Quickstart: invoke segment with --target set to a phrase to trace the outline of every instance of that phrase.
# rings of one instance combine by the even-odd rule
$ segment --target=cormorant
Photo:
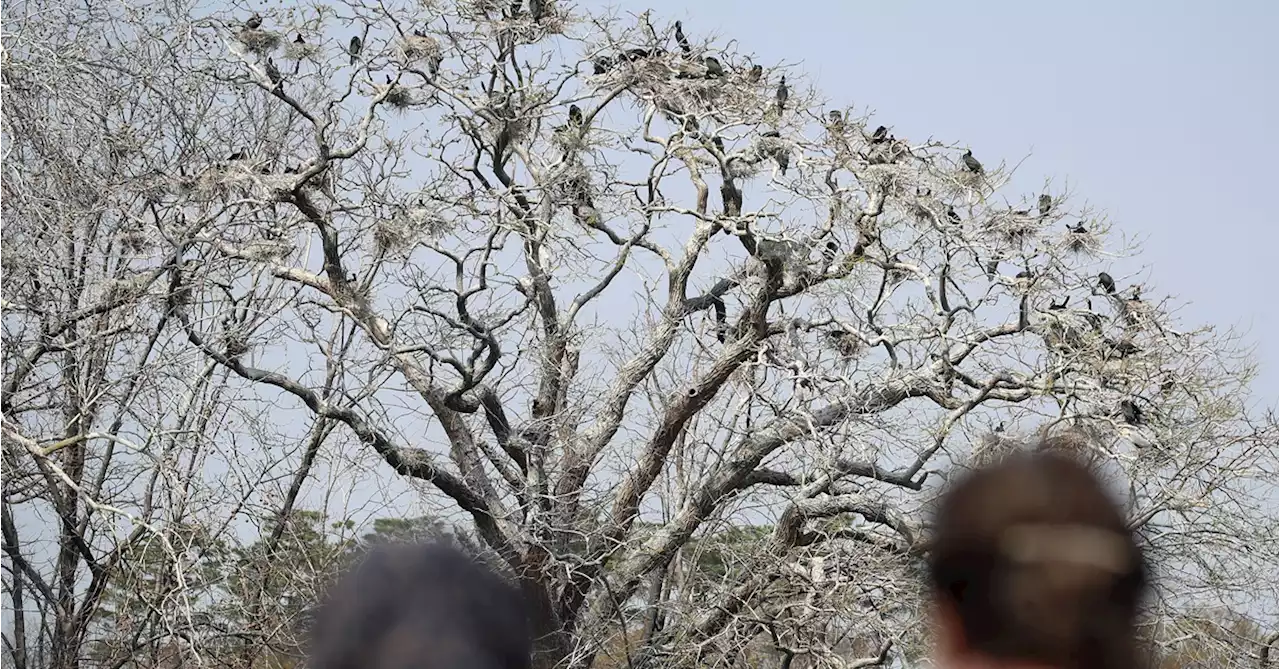
[[[748,80],[754,83],[759,82],[762,77],[763,71],[763,67],[758,64],[754,64],[750,69],[748,75]]]
[[[647,58],[650,56],[650,51],[643,48],[634,48],[628,50],[622,54],[623,59],[634,62],[634,61]]]
[[[1101,272],[1098,276],[1098,285],[1105,291],[1110,294],[1115,294],[1116,290],[1116,285],[1114,280],[1107,272]]]
[[[681,21],[675,21],[675,37],[678,44],[683,53],[687,55],[691,54],[692,49],[683,31]]]
[[[301,33],[298,33],[294,41],[295,44],[305,44],[305,41]]]
[[[1054,311],[1058,311],[1066,309],[1070,299],[1068,295],[1068,297],[1064,297],[1061,303],[1056,303],[1051,300],[1049,310]]]
[[[777,110],[780,115],[783,112],[789,96],[789,90],[786,83],[786,76],[782,74],[780,82],[776,90],[776,96]]]
[[[761,134],[762,137],[771,138],[780,138],[780,132],[776,130],[770,130],[762,133]]]
[[[227,159],[228,161],[241,160],[246,158],[247,151],[243,147],[230,155]]]
[[[1143,424],[1144,420],[1143,412],[1133,400],[1126,399],[1121,401],[1120,406],[1122,415],[1125,422],[1130,425],[1137,426]]]
[[[713,78],[719,78],[724,76],[725,72],[720,62],[715,57],[708,56],[704,59],[704,63],[707,69],[707,76]]]
[[[839,110],[832,110],[828,112],[829,124],[832,130],[838,133],[843,132],[844,126],[844,122],[842,114]]]
[[[1067,224],[1068,231],[1075,234],[1087,234],[1087,231],[1085,227],[1082,222],[1077,222],[1074,226],[1070,224]]]
[[[523,0],[513,0],[510,4],[509,9],[510,14],[514,17],[519,15],[522,9]]]
[[[581,109],[575,104],[571,104],[568,112],[569,124],[576,127],[582,126],[584,119]]]
[[[874,144],[884,142],[887,138],[888,132],[885,126],[881,125],[876,128],[871,137],[871,142]]]
[[[385,79],[385,83],[387,86],[391,86],[393,84],[393,80],[391,76],[392,75],[387,74]]]
[[[260,28],[263,22],[262,18],[259,14],[255,13],[244,23],[244,28],[250,30],[256,30]]]
[[[265,67],[266,74],[271,82],[278,86],[283,81],[283,77],[271,58],[268,58]]]
[[[601,56],[592,60],[593,70],[593,74],[598,75],[604,74],[612,67],[613,63],[612,59],[607,56]]]
[[[350,64],[353,65],[357,62],[362,46],[362,42],[359,36],[353,36],[349,42],[348,51],[350,55]]]
[[[839,247],[838,243],[833,240],[828,240],[825,245],[822,253],[822,257],[825,267],[829,267],[834,264],[838,253]]]
[[[726,306],[723,298],[717,296],[713,298],[712,306],[714,310],[716,321],[716,332],[717,340],[722,344],[726,343],[728,330],[726,314]]]
[[[785,150],[780,150],[776,152],[775,158],[781,170],[781,174],[784,176],[786,175],[790,160],[789,157],[789,152]]]
[[[955,224],[959,224],[963,221],[960,216],[956,211],[954,207],[949,205],[947,212],[947,218],[951,223]]]
[[[967,170],[976,174],[981,174],[984,170],[982,165],[977,159],[973,157],[971,150],[967,150],[962,156],[962,161]]]
[[[1053,204],[1052,197],[1047,194],[1043,194],[1039,196],[1038,205],[1039,212],[1041,217],[1047,216],[1051,210]]]

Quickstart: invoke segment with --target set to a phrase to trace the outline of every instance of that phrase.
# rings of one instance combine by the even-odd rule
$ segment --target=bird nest
[[[1077,232],[1067,231],[1063,236],[1059,243],[1060,246],[1072,252],[1090,255],[1094,255],[1102,251],[1102,246],[1101,240],[1091,232]]]
[[[1013,212],[998,215],[988,220],[984,226],[984,231],[1011,241],[1018,241],[1034,234],[1041,228],[1039,220],[1029,215],[1025,215]]]
[[[249,29],[245,28],[238,33],[235,38],[251,52],[260,55],[266,55],[279,47],[282,41],[281,35],[273,32],[257,29]]]
[[[441,55],[441,49],[438,41],[430,36],[413,35],[402,40],[398,47],[398,53],[401,59],[406,62],[411,62],[427,60],[432,61],[439,59]]]
[[[411,106],[414,102],[414,97],[411,90],[404,86],[392,83],[383,100],[383,102],[392,107],[399,109],[405,109]]]
[[[852,359],[860,356],[866,350],[866,344],[859,335],[841,330],[833,330],[824,335],[825,342],[842,357],[846,359]]]
[[[285,58],[291,60],[302,60],[312,58],[320,53],[320,47],[316,44],[291,42],[285,47],[284,54]]]
[[[274,262],[282,260],[292,254],[296,246],[289,240],[270,240],[260,239],[249,242],[244,248],[245,254],[252,260],[262,262]]]
[[[151,236],[146,229],[138,228],[124,229],[118,233],[117,238],[122,248],[127,254],[138,255],[152,249],[155,243]]]

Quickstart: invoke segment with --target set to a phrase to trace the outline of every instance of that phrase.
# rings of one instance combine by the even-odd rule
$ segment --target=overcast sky
[[[1208,2],[1079,0],[1053,3],[1010,0],[973,2],[790,0],[786,2],[747,0],[650,0],[643,3],[586,2],[584,6],[612,6],[636,13],[651,6],[657,26],[682,18],[691,37],[712,33],[738,40],[742,50],[771,65],[782,61],[798,64],[835,105],[870,109],[900,137],[966,142],[985,163],[1016,162],[1031,153],[1019,171],[1019,182],[1036,189],[1045,177],[1070,187],[1075,197],[1107,212],[1116,227],[1143,242],[1144,254],[1118,274],[1148,269],[1146,298],[1171,295],[1190,304],[1181,312],[1187,327],[1204,324],[1246,328],[1262,365],[1254,396],[1267,407],[1277,404],[1277,229],[1277,1]]]

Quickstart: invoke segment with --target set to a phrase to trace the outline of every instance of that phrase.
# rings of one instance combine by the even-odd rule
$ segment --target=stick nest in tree
[[[270,53],[280,46],[282,39],[278,33],[256,29],[243,29],[235,37],[251,52],[261,56]]]
[[[315,44],[290,42],[285,48],[284,53],[285,58],[291,60],[301,60],[313,58],[320,53],[319,45]]]
[[[429,36],[421,36],[413,35],[402,40],[398,48],[400,57],[404,62],[427,61],[438,61],[441,56],[441,49],[437,40]]]

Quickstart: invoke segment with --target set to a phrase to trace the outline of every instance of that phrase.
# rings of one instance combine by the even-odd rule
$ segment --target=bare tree
[[[1211,600],[1247,608],[1275,569],[1274,524],[1263,501],[1275,476],[1276,422],[1248,402],[1252,364],[1234,334],[1179,324],[1174,301],[1117,269],[1137,249],[1117,242],[1107,219],[1056,191],[1016,193],[1006,164],[960,144],[898,136],[849,107],[826,108],[798,70],[756,62],[736,46],[646,15],[587,14],[551,0],[333,4],[281,12],[208,14],[184,0],[123,8],[41,0],[6,5],[4,43],[6,277],[4,383],[6,605],[17,613],[4,641],[17,666],[75,667],[87,659],[90,623],[110,582],[133,583],[121,559],[146,541],[162,547],[172,577],[134,589],[148,605],[126,623],[136,638],[111,660],[121,667],[162,646],[185,662],[253,667],[277,635],[294,635],[264,594],[301,565],[271,560],[320,470],[360,451],[377,456],[385,478],[421,482],[464,517],[537,608],[538,666],[730,665],[766,655],[785,665],[869,666],[920,654],[923,613],[916,563],[929,532],[922,511],[946,472],[998,454],[1008,435],[1080,433],[1081,453],[1112,473],[1161,568],[1160,612]],[[262,533],[267,564],[232,622],[209,623],[220,595],[185,579],[246,518]]]

